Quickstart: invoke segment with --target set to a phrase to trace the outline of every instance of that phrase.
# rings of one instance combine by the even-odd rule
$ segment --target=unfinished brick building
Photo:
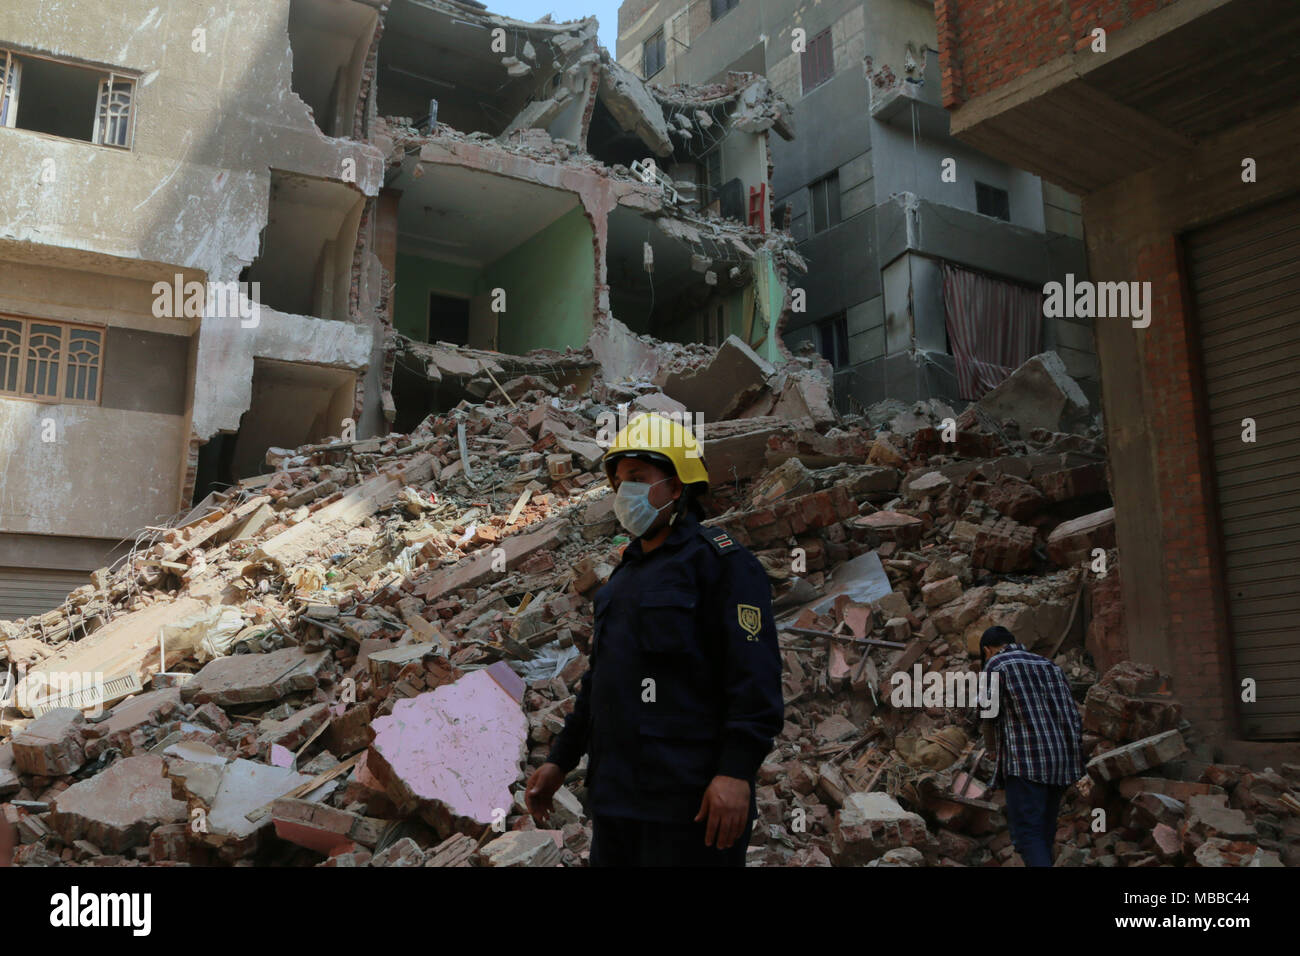
[[[1102,281],[1150,283],[1154,308],[1146,329],[1120,318],[1098,319],[1096,331],[1122,570],[1128,654],[1170,670],[1192,717],[1225,736],[1262,741],[1300,738],[1300,527],[1295,372],[1300,366],[1297,266],[1300,261],[1300,112],[1300,8],[1286,0],[1172,0],[1129,4],[1076,0],[1051,5],[1015,0],[992,6],[979,0],[936,0],[944,92],[956,136],[1082,195],[1091,277]]]

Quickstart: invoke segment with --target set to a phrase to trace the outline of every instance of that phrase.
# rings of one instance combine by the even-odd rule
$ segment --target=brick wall
[[[1139,247],[1136,260],[1136,279],[1152,282],[1152,314],[1161,318],[1147,329],[1142,351],[1151,430],[1160,439],[1152,445],[1164,558],[1160,586],[1166,590],[1170,608],[1169,631],[1170,657],[1176,691],[1206,733],[1226,731],[1234,721],[1227,689],[1232,680],[1226,609],[1222,593],[1209,444],[1201,429],[1204,417],[1200,353],[1190,314],[1190,300],[1176,238],[1170,237]]]
[[[1065,54],[1086,49],[1092,41],[1091,30],[1101,26],[1109,35],[1179,0],[998,0],[936,0],[935,7],[944,106],[950,108],[986,93]]]

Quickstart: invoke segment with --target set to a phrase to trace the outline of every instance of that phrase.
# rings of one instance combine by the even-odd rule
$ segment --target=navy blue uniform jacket
[[[626,548],[620,565],[594,596],[595,627],[588,671],[584,675],[572,710],[548,757],[568,773],[588,753],[587,783],[592,814],[689,824],[698,811],[703,794],[715,774],[744,779],[751,782],[750,817],[755,817],[754,778],[784,723],[780,660],[768,578],[757,559],[722,530],[703,526],[689,513],[680,518],[663,544],[646,555],[637,539]]]

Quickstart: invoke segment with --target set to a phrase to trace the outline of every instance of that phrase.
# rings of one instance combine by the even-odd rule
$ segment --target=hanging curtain
[[[946,324],[955,362],[961,398],[975,400],[996,386],[1025,361],[1042,350],[1042,291],[1002,281],[945,262],[943,266]]]

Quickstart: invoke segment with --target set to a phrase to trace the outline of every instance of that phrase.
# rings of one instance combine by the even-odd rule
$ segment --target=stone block
[[[85,763],[85,732],[87,726],[80,710],[68,707],[53,709],[30,723],[12,737],[14,769],[19,773],[51,777],[72,773]]]
[[[160,826],[185,821],[187,813],[185,804],[173,797],[171,784],[163,775],[164,761],[158,756],[145,754],[119,759],[99,774],[73,785],[54,798],[50,818],[51,826],[67,844],[85,838],[107,853],[119,853],[129,848],[147,845],[151,831]]]
[[[291,693],[314,689],[322,672],[327,668],[330,655],[325,651],[309,653],[296,646],[264,654],[245,654],[215,659],[203,667],[181,691],[184,700],[202,704],[210,701],[223,707],[278,699]]]

